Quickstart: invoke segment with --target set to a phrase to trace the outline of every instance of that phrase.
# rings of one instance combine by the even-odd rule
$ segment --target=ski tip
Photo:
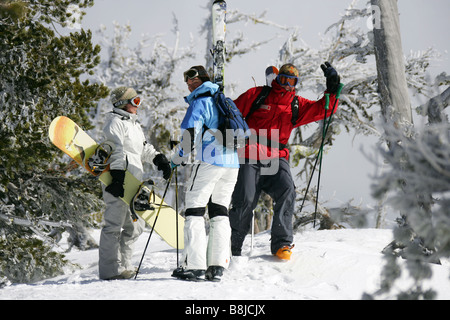
[[[271,86],[273,80],[278,76],[279,70],[274,66],[270,66],[266,68],[265,77],[266,75],[266,84],[267,86]]]
[[[225,11],[227,6],[226,1],[222,0],[215,0],[212,5],[212,7],[218,6],[223,9],[224,9]]]
[[[278,68],[277,68],[274,66],[270,66],[266,68],[266,75],[274,74],[278,75],[279,71]]]

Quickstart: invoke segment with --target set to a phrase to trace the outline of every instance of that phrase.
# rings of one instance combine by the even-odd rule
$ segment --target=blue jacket
[[[185,101],[189,104],[186,114],[181,124],[181,132],[183,135],[183,142],[181,145],[180,156],[188,156],[192,149],[196,148],[196,160],[200,160],[213,165],[224,167],[239,168],[239,164],[237,152],[226,148],[220,143],[215,140],[214,133],[221,134],[217,129],[219,124],[219,114],[212,97],[219,89],[218,85],[211,82],[207,81],[193,91],[189,96],[185,97]],[[185,131],[188,130],[195,133],[193,139],[194,143],[190,151],[182,148],[188,145],[185,140],[187,136]],[[205,131],[205,126],[211,130]],[[199,147],[201,144],[201,150]]]

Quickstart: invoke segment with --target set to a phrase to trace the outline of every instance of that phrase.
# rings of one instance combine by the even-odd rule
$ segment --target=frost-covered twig
[[[265,11],[261,14],[258,16],[255,14],[246,14],[241,12],[237,10],[231,10],[227,12],[227,24],[228,24],[245,21],[243,22],[252,22],[255,24],[261,24],[270,26],[275,27],[282,30],[287,30],[291,29],[291,27],[283,25],[264,19],[265,15],[266,15],[267,11]]]
[[[14,224],[22,226],[31,227],[38,227],[42,226],[57,227],[55,228],[62,227],[72,227],[72,223],[64,221],[55,222],[43,219],[34,219],[32,220],[17,216],[8,213],[4,214],[5,213],[0,213],[0,219],[4,221],[8,224]]]

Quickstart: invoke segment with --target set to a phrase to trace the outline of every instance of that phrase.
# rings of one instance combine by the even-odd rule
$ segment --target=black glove
[[[326,91],[330,93],[335,94],[337,91],[339,87],[340,81],[340,77],[337,72],[331,65],[329,62],[325,62],[325,64],[322,64],[321,67],[323,71],[326,78],[326,84],[327,88]]]
[[[171,167],[170,163],[166,157],[165,155],[160,153],[161,154],[156,155],[154,159],[153,158],[153,162],[157,167],[157,169],[163,172],[163,178],[166,180],[170,178],[171,172]]]
[[[123,187],[125,175],[125,171],[123,170],[110,170],[110,173],[112,177],[112,183],[104,189],[115,197],[123,197],[124,195],[124,189]]]

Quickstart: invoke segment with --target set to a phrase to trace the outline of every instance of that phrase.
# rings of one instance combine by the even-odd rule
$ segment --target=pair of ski
[[[219,85],[220,90],[223,91],[224,85],[224,73],[225,51],[226,16],[227,5],[225,0],[215,0],[212,6],[212,25],[213,47],[211,51],[213,59],[213,82]],[[266,83],[269,87],[278,74],[278,69],[273,66],[269,66],[266,70]]]

